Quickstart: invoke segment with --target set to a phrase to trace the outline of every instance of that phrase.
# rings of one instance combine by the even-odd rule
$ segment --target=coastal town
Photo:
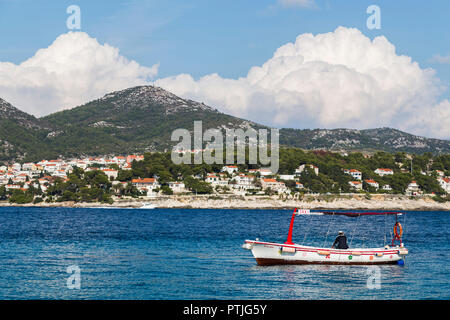
[[[32,202],[54,201],[47,193],[55,184],[68,182],[75,169],[84,173],[97,172],[102,174],[110,184],[112,192],[110,199],[115,200],[128,196],[123,190],[132,188],[136,191],[128,195],[150,198],[154,198],[160,195],[185,194],[196,194],[201,192],[187,184],[185,178],[173,179],[164,179],[163,184],[156,173],[151,177],[135,177],[123,173],[133,170],[133,165],[144,161],[144,155],[129,155],[125,156],[101,157],[91,157],[67,160],[61,159],[22,163],[15,163],[0,166],[0,200],[11,200],[13,193],[26,193],[31,189],[39,192],[33,192]],[[274,174],[267,168],[243,169],[236,165],[222,165],[217,172],[207,172],[191,175],[193,179],[202,183],[208,187],[206,193],[210,194],[255,195],[275,195],[318,194],[306,186],[304,180],[308,175],[319,176],[320,172],[319,167],[310,163],[300,163],[293,171],[286,174]],[[373,171],[374,177],[365,178],[363,172],[354,168],[343,168],[341,172],[349,177],[348,190],[339,193],[394,193],[392,186],[388,184],[381,184],[376,177],[394,176],[394,169],[388,168],[378,168]],[[443,194],[450,194],[450,178],[441,170],[432,170],[419,173],[425,176],[433,177],[439,185]],[[402,191],[406,196],[420,196],[427,193],[416,180],[410,180]],[[407,172],[407,169],[396,169],[396,171]],[[88,184],[87,188],[93,187]]]

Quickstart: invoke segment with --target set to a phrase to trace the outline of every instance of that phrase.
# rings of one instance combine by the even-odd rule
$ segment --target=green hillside
[[[229,128],[256,129],[266,127],[243,119],[224,114],[204,104],[181,98],[158,87],[150,86],[139,86],[108,94],[103,97],[72,109],[59,112],[38,119],[19,110],[0,98],[0,162],[11,161],[37,161],[45,158],[93,156],[99,155],[126,154],[169,150],[177,143],[170,141],[171,133],[178,128],[193,130],[194,121],[202,120],[203,130],[214,128],[224,129]],[[426,138],[413,135],[398,130],[387,128],[365,130],[343,129],[280,129],[280,145],[311,150],[364,151],[406,152],[420,154],[431,152],[435,154],[450,154],[450,141]]]

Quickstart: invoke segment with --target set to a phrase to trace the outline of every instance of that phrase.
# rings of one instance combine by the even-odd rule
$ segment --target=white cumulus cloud
[[[136,61],[131,61],[120,55],[118,49],[106,44],[102,45],[95,39],[83,32],[70,32],[61,35],[47,48],[38,50],[33,57],[17,65],[9,62],[0,62],[0,96],[17,107],[26,112],[39,116],[45,115],[63,109],[73,107],[99,97],[112,91],[126,88],[137,85],[145,84],[158,73],[158,63],[149,68],[141,66]]]
[[[435,137],[439,138],[450,139],[450,102],[446,99],[433,106],[424,109],[424,112],[411,114],[408,118],[405,119],[405,126],[408,128],[412,128],[416,134],[425,136],[430,137]]]
[[[439,102],[439,97],[445,89],[436,77],[433,69],[423,69],[409,57],[396,54],[395,46],[382,36],[371,40],[355,28],[338,27],[334,32],[315,35],[305,34],[299,35],[294,43],[288,43],[276,50],[273,56],[261,66],[252,67],[246,76],[238,79],[227,79],[215,74],[208,75],[196,80],[192,76],[185,74],[158,80],[154,83],[181,96],[201,101],[213,106],[226,113],[279,127],[310,128],[368,128],[388,126],[414,133],[443,138],[450,138],[449,126],[450,116],[448,111],[449,101]],[[440,118],[430,117],[430,111],[439,112]]]
[[[295,41],[281,46],[263,65],[251,67],[246,76],[236,79],[223,78],[215,72],[195,80],[189,73],[155,80],[153,84],[160,86],[182,97],[206,103],[226,113],[276,127],[309,128],[356,128],[360,129],[388,126],[416,134],[439,138],[450,138],[450,101],[439,99],[445,88],[436,76],[433,69],[424,69],[409,57],[397,54],[394,45],[382,36],[371,40],[355,28],[338,27],[335,31],[318,35],[306,34],[299,35]],[[107,44],[102,44],[84,32],[70,32],[60,36],[47,48],[39,50],[29,59],[19,64],[0,62],[0,97],[26,112],[39,116],[79,105],[100,97],[112,91],[148,84],[157,76],[159,64],[145,67],[120,55],[119,50]]]

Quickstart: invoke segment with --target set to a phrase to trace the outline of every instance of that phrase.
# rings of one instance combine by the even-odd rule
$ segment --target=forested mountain
[[[312,130],[306,129],[280,129],[280,144],[287,146],[309,149],[341,150],[354,151],[373,151],[378,150],[392,152],[402,151],[412,153],[420,153],[430,152],[438,154],[450,152],[450,141],[421,137],[390,128],[379,128],[375,129],[358,130],[354,129],[316,129]]]
[[[194,121],[201,120],[204,130],[211,128],[241,128],[245,129],[249,127],[258,128],[257,124],[221,113],[205,104],[180,98],[173,94],[160,88],[151,86],[142,86],[111,93],[102,98],[72,109],[53,114],[41,119],[58,129],[46,140],[61,154],[66,156],[115,154],[132,153],[141,153],[147,151],[160,151],[169,149],[177,142],[171,142],[171,133],[178,128],[193,130]]]
[[[0,98],[0,161],[10,160],[14,159],[21,160],[27,157],[31,157],[37,159],[41,157],[57,156],[51,151],[51,146],[46,143],[46,137],[53,127],[44,121],[19,110],[4,100]]]
[[[35,161],[47,158],[139,153],[150,151],[159,151],[170,150],[177,142],[170,142],[171,133],[178,128],[193,130],[194,120],[202,120],[204,130],[214,128],[224,129],[229,128],[259,128],[266,127],[250,121],[224,114],[204,104],[179,97],[158,87],[150,86],[140,86],[110,93],[101,98],[71,109],[55,113],[42,118],[36,118],[21,111],[0,98],[0,161]],[[432,152],[437,154],[450,152],[450,141],[446,140],[430,139],[416,136],[390,128],[364,130],[342,129],[327,130],[323,129],[308,130],[280,129],[280,144],[299,148],[308,149],[373,151],[377,150],[393,152],[402,151],[416,153]]]

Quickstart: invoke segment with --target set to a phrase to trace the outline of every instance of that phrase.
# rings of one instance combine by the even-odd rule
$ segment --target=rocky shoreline
[[[4,202],[0,204],[0,206],[48,207],[82,207],[86,208],[103,207],[138,208],[145,204],[153,204],[159,208],[184,208],[207,209],[290,209],[294,208],[315,209],[357,209],[380,210],[395,210],[450,211],[450,202],[441,203],[434,201],[431,197],[425,196],[416,198],[400,195],[372,195],[368,198],[367,196],[359,194],[340,196],[332,195],[318,195],[306,196],[300,199],[261,196],[212,195],[202,196],[185,195],[175,196],[164,196],[153,198],[125,199],[117,199],[112,205],[101,203],[81,203],[69,202],[26,204],[21,205]]]

